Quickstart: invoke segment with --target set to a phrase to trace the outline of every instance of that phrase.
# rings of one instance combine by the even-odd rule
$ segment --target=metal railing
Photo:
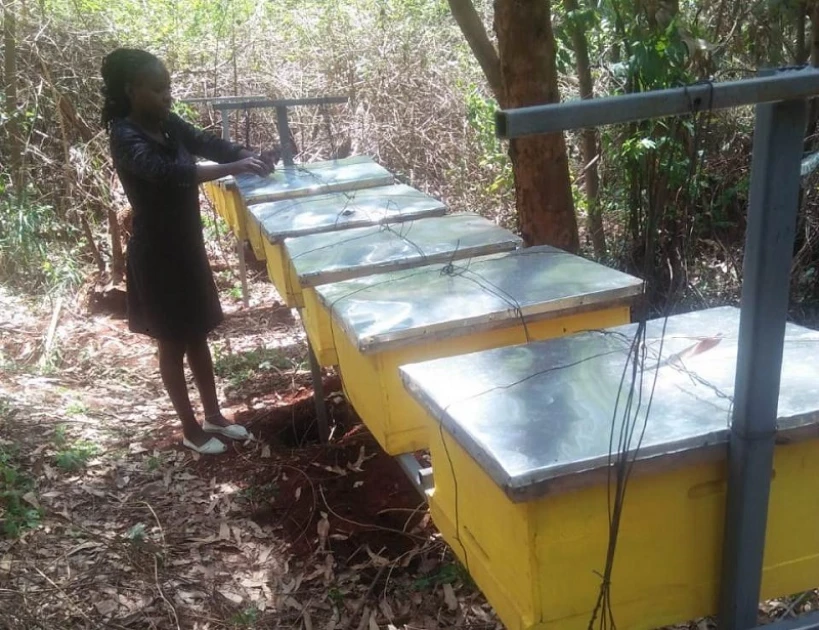
[[[728,457],[728,486],[720,608],[721,625],[727,630],[747,630],[757,627],[766,527],[776,429],[776,419],[790,283],[789,279],[798,206],[804,136],[807,117],[806,99],[819,95],[819,69],[808,68],[765,71],[755,78],[723,83],[700,83],[681,88],[515,109],[496,113],[497,134],[505,139],[750,105],[756,105],[756,113],[741,308],[738,359]],[[819,616],[813,616],[764,627],[776,630],[807,630],[819,627]]]

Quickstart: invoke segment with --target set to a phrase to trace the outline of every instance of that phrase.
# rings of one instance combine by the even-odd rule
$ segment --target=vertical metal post
[[[230,139],[230,134],[229,109],[220,109],[221,118],[222,134],[222,139],[229,141]]]
[[[288,118],[287,106],[283,105],[276,105],[277,123],[279,133],[282,152],[282,159],[285,166],[292,166],[294,162],[290,142],[290,132]]]
[[[249,308],[249,293],[247,279],[247,272],[245,250],[245,241],[236,233],[235,240],[239,265],[239,269],[243,303],[245,308]]]
[[[738,358],[729,449],[728,483],[721,592],[721,627],[727,630],[744,630],[756,627],[761,583],[774,445],[790,275],[800,184],[800,165],[806,120],[806,103],[800,100],[757,105],[742,293]]]
[[[329,440],[329,427],[328,416],[325,401],[325,396],[321,368],[315,355],[308,336],[307,340],[308,354],[313,384],[315,404],[319,435],[321,442],[326,444]]]

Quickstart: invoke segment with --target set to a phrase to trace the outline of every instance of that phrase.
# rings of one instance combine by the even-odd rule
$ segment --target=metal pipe
[[[420,482],[425,494],[433,490],[434,488],[434,481],[433,470],[430,466],[426,468],[422,468],[419,473]]]
[[[225,109],[229,110],[240,109],[272,108],[283,107],[312,106],[335,104],[345,104],[349,102],[349,97],[343,96],[316,97],[297,99],[269,99],[265,97],[251,96],[253,97],[224,97],[184,99],[182,102],[189,104],[205,103],[211,105],[220,110]]]
[[[819,612],[814,612],[789,620],[780,621],[762,626],[758,626],[755,630],[814,630],[819,629]]]
[[[802,99],[757,106],[753,150],[750,196],[744,263],[737,365],[728,459],[728,486],[722,568],[721,627],[727,630],[745,630],[756,626],[762,574],[770,488],[776,432],[776,423],[789,293],[789,281],[800,189],[800,166],[808,108]]]
[[[716,110],[754,104],[807,98],[819,94],[819,69],[807,68],[780,72],[776,74],[723,83],[698,83],[686,87],[528,107],[500,111],[496,113],[497,136],[508,139],[537,134],[552,133],[611,124],[689,114],[693,111]]]
[[[249,95],[247,96],[237,96],[215,97],[194,97],[180,100],[181,102],[189,104],[195,104],[204,103],[213,105],[217,107],[224,103],[230,103],[239,102],[268,100],[266,96],[262,95]]]
[[[424,481],[428,474],[424,471],[431,471],[431,469],[422,469],[418,461],[412,453],[405,453],[395,457],[397,461],[413,485],[426,501],[426,491],[428,488],[424,485],[430,481]],[[431,474],[428,479],[431,480]]]
[[[222,140],[230,141],[230,127],[228,111],[227,109],[220,109],[222,132]]]
[[[286,166],[292,166],[294,162],[290,140],[291,136],[288,119],[287,105],[280,105],[276,107],[277,120],[283,164]]]
[[[321,367],[315,355],[311,342],[307,338],[308,358],[310,366],[314,392],[314,402],[316,411],[319,437],[322,444],[327,444],[329,441],[329,424],[327,408],[325,402],[325,397]]]

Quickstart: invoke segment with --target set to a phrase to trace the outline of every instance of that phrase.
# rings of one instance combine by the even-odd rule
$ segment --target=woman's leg
[[[204,432],[196,420],[189,398],[183,363],[186,347],[185,343],[166,340],[159,340],[159,360],[161,377],[177,414],[182,424],[184,436],[195,445],[200,446],[207,442],[211,436]]]
[[[219,426],[227,426],[231,424],[221,414],[216,390],[213,363],[206,337],[188,343],[185,350],[188,362],[194,377],[203,405],[205,416],[210,423]]]

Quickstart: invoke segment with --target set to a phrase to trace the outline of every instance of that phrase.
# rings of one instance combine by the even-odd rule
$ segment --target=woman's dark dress
[[[221,323],[223,316],[203,240],[196,169],[194,155],[225,164],[240,159],[241,147],[204,133],[172,114],[163,127],[166,145],[160,144],[127,119],[113,121],[110,138],[114,166],[133,210],[133,228],[127,251],[127,304],[130,330],[160,339],[186,342],[203,337]]]

